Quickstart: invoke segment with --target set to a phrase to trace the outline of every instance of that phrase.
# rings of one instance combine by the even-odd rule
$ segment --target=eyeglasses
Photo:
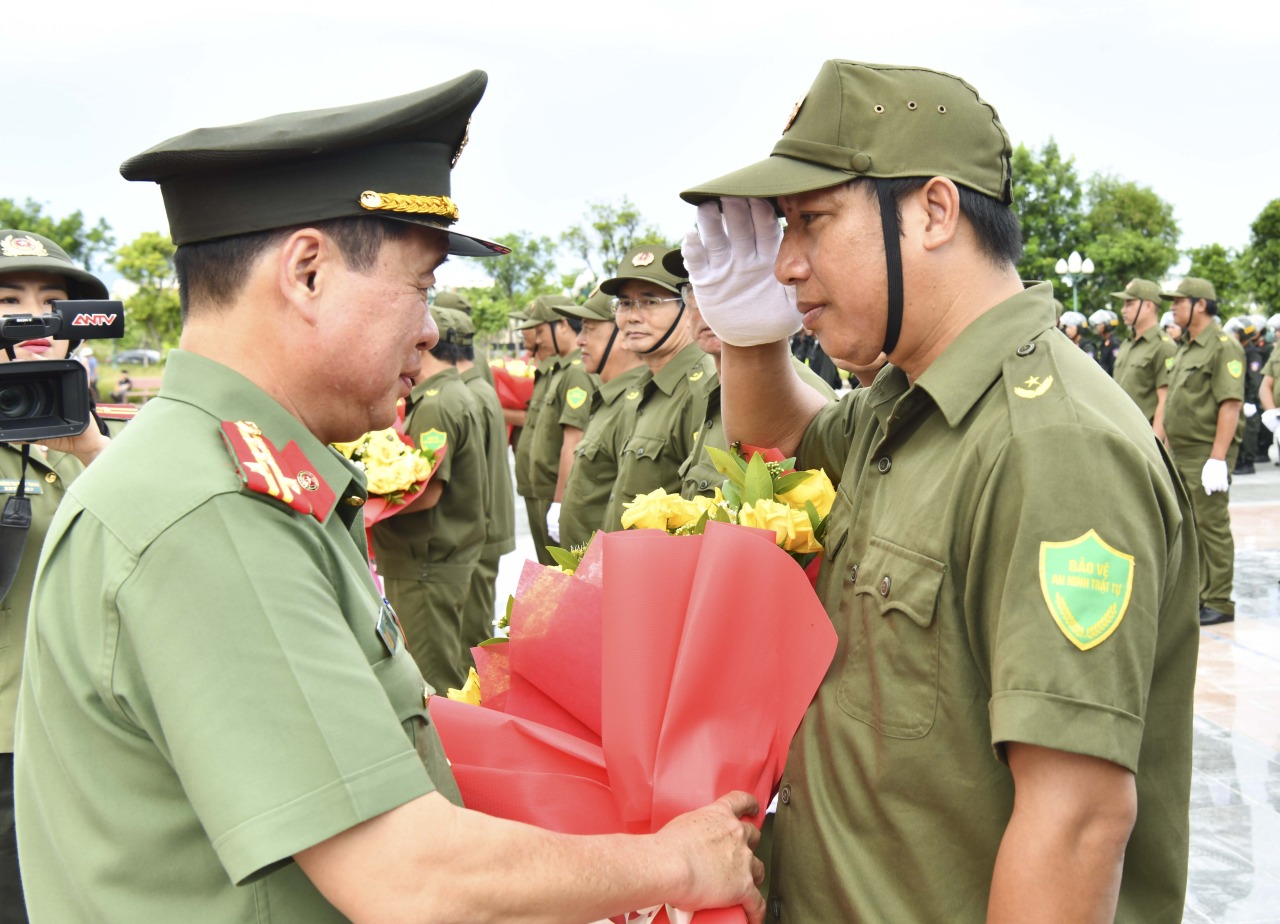
[[[612,309],[615,314],[626,311],[637,310],[649,311],[665,303],[682,301],[680,297],[661,298],[657,297],[643,297],[634,299],[630,298],[615,298],[612,302]]]
[[[425,289],[424,293],[426,305],[430,307],[434,305],[438,293],[435,286],[431,286]]]

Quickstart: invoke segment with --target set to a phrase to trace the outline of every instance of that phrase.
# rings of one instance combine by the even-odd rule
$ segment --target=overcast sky
[[[121,180],[117,166],[132,154],[189,129],[402,94],[481,68],[491,76],[452,184],[464,229],[487,237],[520,230],[555,236],[582,217],[588,202],[629,198],[673,240],[692,223],[693,210],[678,199],[680,189],[767,156],[795,101],[805,93],[825,58],[929,66],[958,74],[995,106],[1014,142],[1037,147],[1053,135],[1084,176],[1103,171],[1149,186],[1174,206],[1184,248],[1214,242],[1237,248],[1247,243],[1250,223],[1280,189],[1275,168],[1280,149],[1276,53],[1280,48],[1280,17],[1273,4],[1241,0],[1086,0],[1077,4],[990,0],[869,3],[793,0],[784,3],[614,2],[366,2],[318,3],[228,0],[220,3],[5,3],[5,89],[0,107],[0,197],[36,199],[57,216],[80,208],[91,221],[105,216],[121,241],[167,226],[157,186]],[[444,284],[472,284],[473,261],[455,260],[441,273]]]

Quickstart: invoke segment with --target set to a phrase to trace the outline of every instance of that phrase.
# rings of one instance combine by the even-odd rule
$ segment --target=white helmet
[[[1088,322],[1083,314],[1077,311],[1064,311],[1058,322],[1060,327],[1074,326],[1078,328],[1082,328],[1086,326]]]
[[[1115,312],[1109,309],[1098,309],[1090,315],[1088,321],[1091,326],[1096,326],[1104,324],[1113,329],[1118,323],[1118,318]]]

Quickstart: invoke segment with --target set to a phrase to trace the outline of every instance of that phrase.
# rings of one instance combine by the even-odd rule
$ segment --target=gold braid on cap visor
[[[458,206],[448,196],[430,196],[364,191],[359,198],[360,205],[366,210],[385,210],[421,214],[440,215],[456,221],[459,215]]]

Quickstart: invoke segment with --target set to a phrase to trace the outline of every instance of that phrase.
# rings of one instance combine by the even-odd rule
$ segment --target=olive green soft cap
[[[582,305],[574,304],[555,306],[554,310],[561,316],[567,318],[571,317],[589,320],[606,321],[615,321],[612,306],[612,298],[597,287]]]
[[[37,272],[57,275],[67,279],[68,295],[74,299],[108,299],[108,289],[97,277],[74,264],[63,249],[47,237],[31,232],[14,229],[1,229],[0,234],[0,276],[12,273]]]
[[[616,296],[623,283],[634,281],[649,282],[654,283],[678,295],[680,286],[688,281],[687,272],[680,276],[674,273],[665,265],[665,258],[673,249],[657,245],[642,245],[629,250],[620,263],[616,276],[602,282],[598,288],[607,295]]]
[[[472,306],[466,296],[456,291],[446,290],[438,293],[435,297],[433,305],[457,310],[469,316],[472,312]]]
[[[469,317],[461,311],[451,308],[443,307],[436,303],[431,306],[430,311],[439,333],[439,341],[464,346],[472,343],[475,331],[474,325]]]
[[[920,68],[831,60],[824,63],[812,87],[793,112],[770,158],[684,191],[681,198],[694,204],[724,196],[772,198],[832,187],[858,177],[896,178],[942,176],[1007,204],[1011,203],[1011,143],[994,108],[982,100],[971,85],[952,75]]]
[[[1172,292],[1161,292],[1160,297],[1165,300],[1173,300],[1186,297],[1196,300],[1203,299],[1217,301],[1215,287],[1206,279],[1194,277],[1185,277]]]
[[[517,330],[531,329],[547,323],[555,323],[563,318],[556,310],[557,307],[574,305],[573,299],[564,295],[542,295],[535,298],[527,307],[523,313],[525,320],[516,326]]]
[[[242,124],[198,129],[165,141],[127,160],[119,170],[126,179],[157,182],[161,186],[173,241],[179,245],[340,218],[374,216],[408,222],[447,231],[450,253],[468,256],[490,256],[509,253],[506,247],[450,229],[458,219],[458,208],[450,197],[450,171],[465,144],[470,115],[484,93],[488,75],[477,70],[445,83],[399,97],[329,109],[281,114]]]
[[[1146,301],[1158,302],[1161,297],[1161,290],[1156,282],[1134,277],[1126,286],[1123,292],[1111,292],[1111,297],[1127,301],[1135,299]]]

